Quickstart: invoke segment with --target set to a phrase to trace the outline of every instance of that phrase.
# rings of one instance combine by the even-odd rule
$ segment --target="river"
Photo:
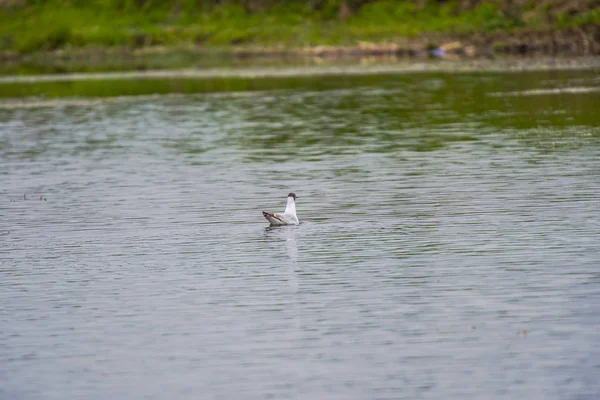
[[[184,79],[162,78],[1,84],[0,90],[38,96],[4,100],[0,114],[0,399],[518,399],[594,399],[600,392],[600,80],[597,70],[573,71],[391,73],[287,77]],[[269,228],[260,211],[283,212],[288,192],[296,192],[299,227]]]

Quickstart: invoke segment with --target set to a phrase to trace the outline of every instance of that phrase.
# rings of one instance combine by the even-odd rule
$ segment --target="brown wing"
[[[284,217],[280,214],[275,213],[271,213],[264,211],[263,212],[263,217],[264,215],[266,219],[273,218],[282,222],[284,222]]]

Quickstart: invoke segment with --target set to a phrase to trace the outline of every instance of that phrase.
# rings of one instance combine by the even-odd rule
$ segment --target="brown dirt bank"
[[[436,57],[446,59],[491,57],[496,56],[518,56],[539,57],[556,56],[561,57],[600,56],[600,27],[588,26],[581,28],[560,31],[552,30],[542,32],[534,31],[514,33],[504,32],[449,37],[441,34],[432,34],[413,39],[404,38],[399,40],[380,43],[372,42],[361,42],[357,45],[351,46],[276,47],[248,46],[216,48],[198,46],[182,47],[167,47],[159,46],[134,49],[126,47],[110,48],[99,47],[76,49],[64,49],[26,55],[10,52],[0,53],[0,61],[6,65],[68,63],[93,66],[90,70],[119,70],[121,65],[131,64],[126,69],[181,68],[195,65],[200,67],[242,63],[281,62],[323,63],[340,61],[359,62],[377,62],[402,58],[421,58]],[[187,64],[174,61],[172,65],[156,65],[146,60],[154,58],[170,58],[173,53],[187,53]],[[55,72],[76,72],[76,70],[58,68]]]
[[[392,42],[379,43],[369,42],[362,42],[355,46],[319,46],[299,48],[240,47],[232,49],[232,55],[239,57],[265,57],[288,56],[334,58],[380,56],[405,57],[414,57],[427,56],[450,57],[454,56],[473,57],[499,55],[544,55],[581,56],[600,55],[600,27],[589,26],[582,28],[560,31],[549,31],[543,32],[535,31],[515,33],[502,32],[491,34],[484,33],[467,36],[452,36],[437,34],[425,35],[416,39],[404,39]]]

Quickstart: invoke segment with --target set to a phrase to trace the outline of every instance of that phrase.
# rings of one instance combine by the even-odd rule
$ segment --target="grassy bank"
[[[0,0],[0,74],[21,74],[212,67],[251,63],[316,62],[361,57],[379,57],[426,56],[434,49],[441,49],[446,56],[453,53],[465,56],[500,54],[600,54],[600,0],[445,0],[313,0],[309,1],[247,0]]]
[[[235,1],[215,2],[196,0],[162,1],[157,0],[0,0],[0,51],[21,54],[53,50],[98,47],[122,47],[134,49],[162,46],[230,47],[235,46],[284,47],[302,47],[324,45],[354,46],[362,42],[398,42],[426,37],[430,35],[462,37],[474,34],[486,35],[581,29],[600,25],[600,11],[595,0],[583,1],[443,1],[335,1]]]

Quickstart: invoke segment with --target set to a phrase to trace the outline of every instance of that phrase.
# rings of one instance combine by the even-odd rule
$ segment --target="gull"
[[[287,205],[285,210],[283,214],[273,213],[263,211],[263,216],[270,222],[271,226],[290,225],[299,225],[299,221],[296,215],[296,211],[295,202],[296,197],[295,193],[289,193],[287,199]]]

